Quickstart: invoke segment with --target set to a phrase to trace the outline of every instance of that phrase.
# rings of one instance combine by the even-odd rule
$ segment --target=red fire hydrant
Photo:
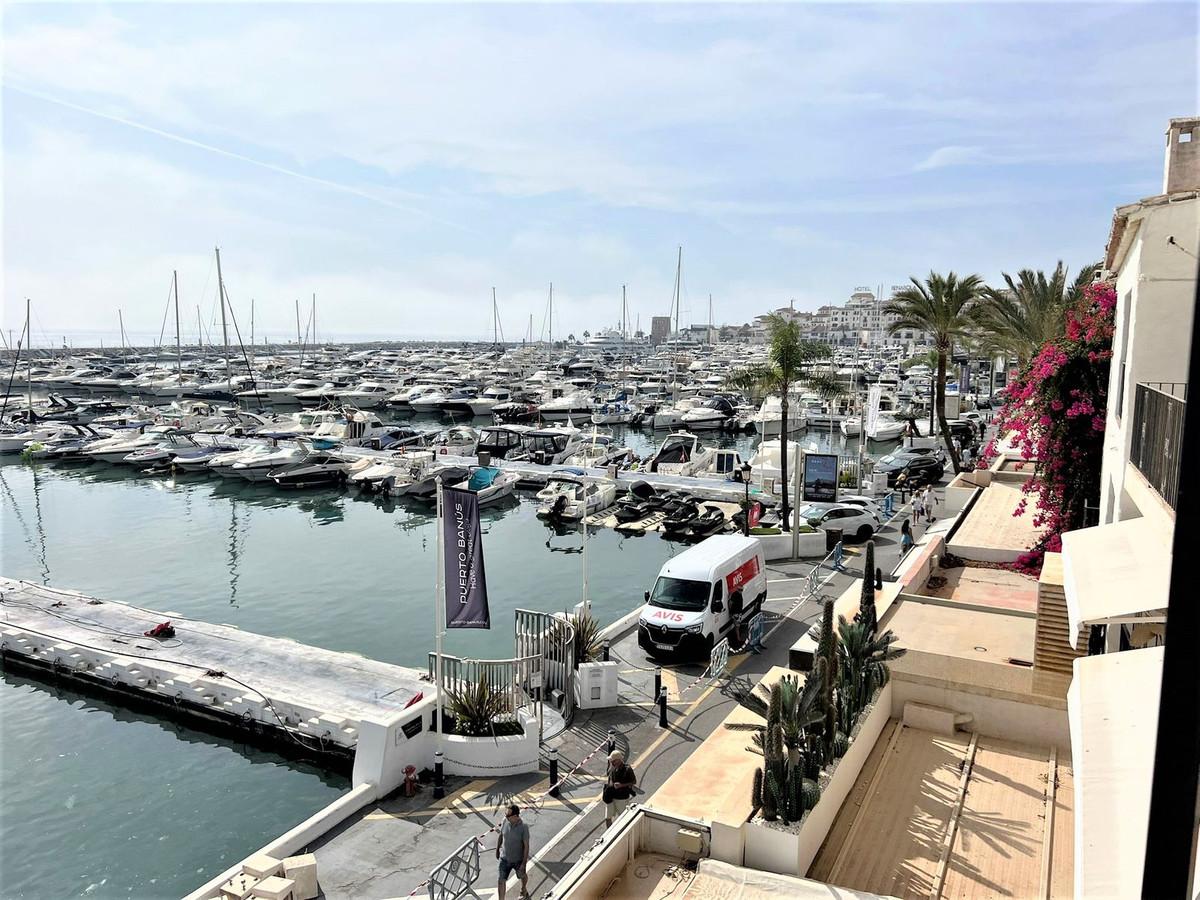
[[[412,765],[408,765],[403,769],[404,779],[404,790],[406,798],[414,796],[419,787],[419,782],[417,776],[417,771],[416,767]]]

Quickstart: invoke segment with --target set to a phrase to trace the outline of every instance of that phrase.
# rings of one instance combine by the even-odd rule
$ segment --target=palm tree
[[[987,302],[977,306],[975,316],[982,338],[989,348],[1016,358],[1022,368],[1047,343],[1063,336],[1066,310],[1076,302],[1083,290],[1092,280],[1099,263],[1083,267],[1072,282],[1068,280],[1068,271],[1060,259],[1049,277],[1041,270],[1020,269],[1015,278],[1006,272],[1002,274],[1008,289],[984,288],[982,293]]]
[[[766,693],[761,683],[740,698],[741,704],[764,719],[765,723],[725,723],[729,730],[754,732],[751,750],[763,754],[768,723],[778,723],[786,750],[789,771],[799,763],[807,732],[825,717],[820,705],[820,680],[810,676],[801,684],[796,676],[784,675]]]
[[[791,385],[801,377],[806,363],[828,353],[828,348],[821,344],[803,339],[798,323],[774,312],[766,319],[769,364],[751,367],[731,376],[726,382],[733,388],[764,395],[779,394],[781,402],[780,464],[782,488],[780,521],[782,528],[787,529],[790,509],[787,450],[789,395]]]
[[[884,307],[884,313],[896,316],[889,329],[892,334],[904,329],[922,330],[932,333],[937,357],[937,366],[934,403],[942,436],[956,473],[960,470],[960,458],[953,445],[945,414],[945,391],[947,363],[955,342],[967,335],[974,324],[972,308],[980,296],[983,288],[982,280],[976,275],[961,277],[952,272],[944,276],[931,272],[924,284],[911,277],[912,285],[896,292]]]
[[[838,617],[838,653],[842,677],[842,689],[849,692],[848,707],[851,713],[851,721],[843,725],[847,734],[853,726],[853,720],[866,705],[875,691],[887,683],[890,677],[887,663],[905,654],[906,650],[894,646],[898,638],[890,631],[878,636],[865,621],[849,621],[843,616]]]

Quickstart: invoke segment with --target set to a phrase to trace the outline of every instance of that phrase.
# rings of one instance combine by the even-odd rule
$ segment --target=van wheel
[[[864,542],[871,539],[873,532],[869,525],[863,525],[858,531],[856,535],[858,540]]]

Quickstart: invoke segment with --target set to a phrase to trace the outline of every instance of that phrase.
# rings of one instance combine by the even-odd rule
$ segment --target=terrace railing
[[[1136,384],[1130,460],[1171,508],[1175,509],[1178,496],[1184,417],[1186,412],[1187,383],[1146,382]]]

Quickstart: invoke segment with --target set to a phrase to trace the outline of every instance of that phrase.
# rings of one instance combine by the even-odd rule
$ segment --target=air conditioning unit
[[[618,704],[618,680],[617,661],[581,663],[576,671],[575,684],[575,692],[576,706],[581,709],[590,709],[614,707]]]

